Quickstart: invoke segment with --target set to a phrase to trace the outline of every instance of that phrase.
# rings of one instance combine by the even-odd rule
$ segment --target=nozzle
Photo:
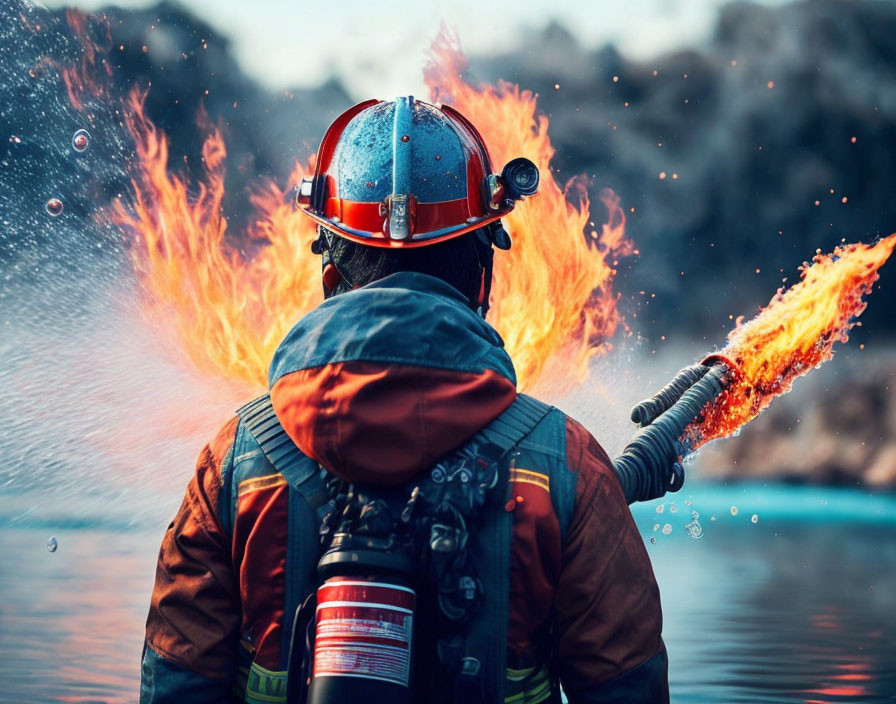
[[[634,421],[637,410],[639,418],[648,418],[649,425],[643,425],[623,451],[614,461],[614,466],[628,503],[653,499],[681,488],[684,479],[680,464],[681,457],[689,452],[688,447],[681,443],[681,439],[687,427],[698,417],[705,406],[720,395],[729,382],[730,369],[724,362],[705,367],[700,374],[692,366],[681,371],[670,384],[654,397],[636,406],[632,414]],[[695,376],[697,380],[687,388],[684,380]],[[654,413],[659,407],[664,410]]]

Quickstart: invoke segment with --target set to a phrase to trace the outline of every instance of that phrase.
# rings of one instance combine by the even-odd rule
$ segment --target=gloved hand
[[[681,439],[688,425],[698,416],[705,405],[716,397],[724,387],[728,368],[723,364],[708,365],[700,364],[683,368],[669,384],[650,398],[636,405],[632,411],[632,420],[642,426],[613,463],[628,504],[659,498],[667,492],[680,490],[684,482],[684,470],[680,461],[688,449],[681,444]]]

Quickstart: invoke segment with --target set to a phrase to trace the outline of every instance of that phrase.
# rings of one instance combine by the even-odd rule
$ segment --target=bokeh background
[[[85,19],[86,31],[106,47],[118,84],[147,86],[146,115],[170,137],[172,162],[195,181],[202,177],[200,111],[223,126],[228,152],[224,214],[236,234],[254,217],[250,194],[263,177],[281,181],[313,152],[329,121],[359,99],[426,94],[421,72],[427,48],[443,24],[455,29],[470,60],[466,81],[509,81],[537,93],[539,110],[549,118],[557,181],[585,173],[593,195],[608,186],[618,193],[638,255],[621,262],[615,284],[626,329],[579,389],[549,399],[583,420],[610,452],[619,450],[632,432],[626,410],[683,366],[721,345],[736,316],[754,314],[803,261],[844,241],[870,241],[896,230],[896,5],[888,2],[829,0],[789,3],[634,0],[624,3],[464,3],[249,3],[198,0],[182,3],[75,3],[82,11],[103,13],[104,24]],[[69,145],[80,120],[43,56],[78,62],[82,53],[64,8],[1,0],[0,15],[0,452],[0,701],[135,702],[142,631],[158,542],[177,506],[198,449],[241,401],[239,388],[184,365],[172,341],[160,338],[141,318],[124,235],[97,217],[97,210],[128,189],[133,154],[113,101],[95,111],[88,156],[73,156]],[[895,264],[885,266],[851,342],[734,438],[715,443],[699,453],[682,494],[633,508],[663,590],[674,702],[883,702],[896,698],[896,345]],[[49,218],[44,205],[53,196],[65,201],[63,216]],[[698,513],[702,537],[684,530]],[[56,553],[44,548],[50,534],[59,538]]]

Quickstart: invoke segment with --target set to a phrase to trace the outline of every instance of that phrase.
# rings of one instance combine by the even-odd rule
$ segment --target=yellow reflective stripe
[[[542,666],[534,675],[534,667],[518,670],[507,668],[507,680],[511,683],[520,683],[515,686],[511,685],[509,689],[517,689],[522,685],[523,689],[505,697],[505,704],[537,704],[549,698],[552,691],[548,670],[546,666]]]
[[[535,671],[535,667],[534,666],[527,668],[518,670],[507,667],[507,680],[514,682],[520,681],[531,675]]]
[[[249,671],[244,698],[245,704],[285,703],[287,694],[287,671],[270,671],[253,662]]]
[[[510,468],[509,478],[512,483],[525,483],[534,485],[544,489],[546,491],[550,491],[548,475],[528,470],[517,468]]]
[[[282,474],[277,473],[260,477],[246,479],[238,485],[238,497],[242,497],[244,494],[255,491],[267,488],[274,487],[286,484],[286,481]]]

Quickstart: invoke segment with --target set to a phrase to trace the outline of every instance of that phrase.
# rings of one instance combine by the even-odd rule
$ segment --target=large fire
[[[255,246],[251,252],[236,253],[226,243],[227,222],[221,213],[224,185],[225,144],[219,131],[210,126],[203,150],[206,179],[195,187],[169,170],[167,140],[144,115],[140,94],[134,93],[129,100],[128,125],[136,143],[138,172],[133,181],[133,207],[115,206],[112,220],[133,234],[134,261],[146,290],[146,311],[158,325],[175,324],[181,344],[192,362],[200,368],[258,386],[265,385],[268,365],[276,346],[295,321],[321,299],[319,263],[308,246],[315,235],[311,222],[284,204],[284,189],[269,181],[254,197],[255,224],[247,234]],[[541,193],[521,205],[506,221],[515,244],[509,253],[497,253],[491,320],[505,340],[516,367],[520,388],[532,387],[544,373],[547,360],[562,359],[565,375],[551,380],[554,387],[567,387],[586,376],[589,356],[605,348],[619,321],[612,285],[614,259],[632,251],[624,236],[625,216],[611,190],[600,194],[610,216],[599,234],[589,227],[589,202],[582,183],[576,180],[562,190],[552,176],[550,161],[553,155],[546,116],[537,116],[535,96],[512,84],[472,87],[459,77],[466,59],[447,39],[438,39],[426,75],[434,100],[449,101],[481,128],[497,168],[514,156],[532,158],[542,173]],[[299,165],[288,181],[295,185],[308,170]],[[579,204],[571,204],[566,196],[574,188]]]
[[[493,322],[501,333],[520,376],[527,384],[540,378],[549,360],[559,361],[566,377],[560,379],[567,385],[585,379],[589,357],[606,349],[607,341],[615,334],[619,320],[612,284],[618,258],[633,253],[632,243],[625,239],[625,216],[616,194],[607,188],[599,194],[610,216],[599,233],[589,226],[589,201],[583,177],[571,180],[563,190],[552,176],[551,163],[554,153],[548,134],[548,117],[537,114],[536,96],[514,84],[501,81],[496,85],[473,86],[462,78],[468,64],[456,38],[443,29],[431,47],[430,60],[424,73],[433,100],[453,105],[479,127],[496,169],[516,156],[526,156],[538,166],[543,178],[538,196],[522,202],[504,222],[515,243],[510,251],[496,257]],[[570,203],[568,193],[577,195],[578,205]]]
[[[717,400],[705,409],[703,421],[688,431],[692,449],[713,439],[731,435],[766,408],[777,396],[790,390],[793,381],[831,358],[834,343],[847,341],[849,332],[866,306],[864,296],[869,293],[878,277],[878,270],[888,259],[896,246],[896,233],[871,245],[857,243],[838,247],[830,254],[817,253],[812,262],[801,266],[801,280],[787,290],[780,289],[767,307],[746,324],[739,321],[719,355],[733,363],[734,370],[732,382]]]
[[[300,315],[313,307],[320,299],[319,266],[309,247],[316,234],[311,223],[286,204],[282,189],[268,181],[252,198],[258,215],[247,233],[255,251],[242,254],[233,250],[225,240],[227,223],[222,213],[226,148],[219,129],[211,127],[202,149],[206,178],[194,194],[183,179],[169,171],[167,140],[144,115],[141,94],[135,91],[130,95],[127,124],[135,139],[139,171],[133,182],[134,198],[131,207],[117,202],[111,213],[114,222],[132,233],[132,255],[146,292],[145,311],[155,325],[176,325],[180,343],[189,358],[198,368],[257,386],[266,386],[268,364],[278,343]],[[299,165],[289,179],[299,181],[305,172]]]

